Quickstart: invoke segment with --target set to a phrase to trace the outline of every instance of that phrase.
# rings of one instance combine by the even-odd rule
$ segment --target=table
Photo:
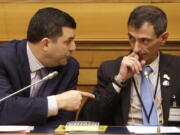
[[[35,130],[30,133],[27,134],[38,135],[102,135],[100,134],[105,135],[111,135],[109,134],[118,135],[133,135],[133,133],[130,133],[126,127],[116,126],[111,126],[109,127],[108,127],[106,131],[103,133],[96,133],[98,132],[94,133],[69,133],[67,132],[55,133],[53,128],[52,128],[36,127]],[[180,135],[177,133],[172,133],[170,134],[160,134],[163,135]],[[12,135],[12,133],[0,133],[0,135]],[[25,135],[22,133],[13,133],[13,135]],[[153,135],[152,133],[151,135]]]
[[[133,133],[130,133],[126,127],[118,126],[109,126],[103,134],[102,132],[100,133],[97,132],[95,133],[90,132],[92,133],[70,133],[66,132],[56,133],[55,134],[54,129],[45,129],[41,127],[39,127],[35,128],[35,129],[32,133],[32,134],[36,134],[38,133],[39,135],[42,134],[47,134],[52,135],[50,134],[55,135],[91,135],[89,134],[93,135],[91,134],[96,135],[102,135],[100,134],[104,135],[111,134],[116,135],[120,135],[124,134],[122,135],[126,134],[133,135]],[[178,133],[173,133],[167,134],[167,133],[165,134],[160,134],[163,135],[178,135]],[[151,135],[153,135],[152,133]]]

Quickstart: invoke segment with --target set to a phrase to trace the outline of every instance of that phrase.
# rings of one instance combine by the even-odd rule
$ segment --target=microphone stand
[[[157,135],[160,135],[161,133],[160,125],[159,121],[159,117],[158,112],[157,110]],[[158,109],[155,103],[155,100],[152,94],[151,94],[153,101],[155,109],[158,110]]]
[[[157,135],[160,135],[161,133],[160,123],[159,123],[158,110],[157,112],[157,125],[158,123],[157,128]],[[155,101],[153,97],[153,99],[154,105],[156,109],[158,109],[156,105],[155,106]]]
[[[157,135],[160,135],[161,133],[160,129],[160,125],[158,123],[157,130]]]
[[[158,112],[157,110],[157,135],[160,135],[161,133],[160,125],[159,121],[159,117]],[[158,109],[155,103],[155,100],[152,94],[151,93],[151,97],[152,97],[155,109],[158,110]]]
[[[160,135],[161,133],[161,129],[159,121],[159,118],[158,111],[157,112],[157,135]],[[156,110],[159,110],[158,109],[155,103],[155,101],[153,97],[152,96],[154,104]]]
[[[159,116],[158,116],[158,111],[157,111],[157,123],[158,125],[157,125],[157,135],[160,135],[161,134],[160,123],[159,123]],[[154,105],[155,109],[158,110],[157,106],[156,107],[155,100],[153,94],[151,93],[151,91],[150,91],[150,94],[151,94],[151,98],[152,98]],[[145,74],[146,77],[151,82],[148,75],[147,75],[147,73]],[[159,80],[158,80],[159,81]],[[149,90],[150,90],[150,89]]]
[[[43,81],[45,81],[51,79],[57,75],[58,73],[59,72],[55,71],[51,73],[46,76],[40,80],[29,85],[11,94],[1,99],[0,98],[0,103],[9,98],[23,91],[24,91],[32,86],[34,86],[34,85],[39,83]]]

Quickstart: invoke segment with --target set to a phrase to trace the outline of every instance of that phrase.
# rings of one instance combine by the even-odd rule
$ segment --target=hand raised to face
[[[143,60],[139,60],[139,56],[135,53],[133,52],[127,56],[124,56],[122,61],[121,64],[119,72],[117,76],[117,81],[120,82],[124,82],[135,74],[137,73],[141,73],[139,72],[141,71],[143,66],[144,66],[146,62]]]

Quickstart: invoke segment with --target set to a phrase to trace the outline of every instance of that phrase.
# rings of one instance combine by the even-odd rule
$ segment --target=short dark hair
[[[68,14],[63,11],[60,10],[55,8],[49,7],[47,8],[43,8],[37,11],[30,21],[27,32],[27,40],[33,43],[35,43],[39,42],[42,38],[46,37],[54,39],[58,39],[56,38],[62,35],[62,27],[69,27],[75,29],[76,29],[76,23],[74,19]]]
[[[164,11],[163,12],[160,8],[150,5],[143,5],[145,6],[140,6],[136,8],[132,11],[128,20],[128,26],[131,26],[137,29],[138,29],[146,22],[147,22],[153,25],[155,32],[156,36],[159,37],[162,33],[166,31],[167,27],[167,17]]]

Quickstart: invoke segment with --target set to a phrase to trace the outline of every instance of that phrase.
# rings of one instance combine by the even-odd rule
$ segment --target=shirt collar
[[[38,70],[42,68],[44,68],[44,67],[39,61],[33,54],[29,46],[28,42],[27,41],[27,54],[30,67],[30,71],[32,72],[36,72]]]
[[[159,62],[160,56],[159,52],[158,55],[156,59],[148,65],[152,68],[153,72],[156,72],[154,73],[158,72]]]

